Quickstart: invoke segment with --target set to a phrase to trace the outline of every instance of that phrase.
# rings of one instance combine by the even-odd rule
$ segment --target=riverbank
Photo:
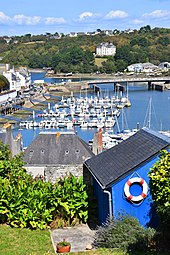
[[[84,73],[68,74],[63,73],[57,74],[48,73],[47,71],[46,76],[48,78],[57,78],[66,79],[64,78],[73,79],[79,79],[81,82],[81,79],[96,79],[100,78],[105,79],[116,77],[114,74],[93,74],[89,73],[89,74]]]

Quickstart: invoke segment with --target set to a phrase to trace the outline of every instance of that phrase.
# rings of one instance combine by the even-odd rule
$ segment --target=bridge
[[[153,89],[164,90],[165,88],[165,86],[164,85],[169,83],[170,85],[170,76],[159,77],[136,77],[126,77],[122,76],[120,77],[116,77],[109,79],[92,80],[86,81],[90,88],[91,87],[96,91],[100,90],[99,87],[96,86],[99,84],[110,84],[108,83],[114,84],[114,90],[118,89],[123,90],[124,90],[128,83],[131,82],[137,82],[148,83],[148,89]],[[116,87],[118,86],[119,88]]]

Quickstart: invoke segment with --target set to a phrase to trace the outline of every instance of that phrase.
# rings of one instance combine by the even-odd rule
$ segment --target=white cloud
[[[46,25],[53,24],[62,24],[66,23],[66,20],[65,19],[61,17],[59,18],[52,17],[49,17],[45,18],[45,23]]]
[[[143,21],[139,19],[136,19],[132,20],[132,23],[135,24],[142,24],[143,22]]]
[[[8,23],[9,23],[11,19],[9,18],[11,17],[9,17],[2,12],[0,12],[0,23],[5,23],[3,24]]]
[[[79,15],[79,21],[83,21],[88,18],[95,18],[97,15],[98,17],[98,15],[91,12],[83,12],[83,13]]]
[[[170,11],[164,10],[156,10],[150,13],[147,13],[143,14],[143,17],[158,18],[168,18],[170,15]]]
[[[16,23],[20,25],[24,25],[22,24],[29,25],[35,25],[39,23],[41,19],[41,18],[40,16],[36,16],[30,17],[32,16],[26,16],[22,14],[17,14],[19,15],[15,15],[12,20]]]
[[[128,17],[128,13],[125,12],[120,10],[118,10],[112,11],[114,10],[111,11],[107,14],[106,14],[105,18],[108,19],[109,19],[122,18],[120,19]]]

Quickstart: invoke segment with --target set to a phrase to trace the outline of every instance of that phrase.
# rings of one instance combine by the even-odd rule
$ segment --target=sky
[[[149,24],[151,28],[158,27],[170,28],[170,0],[59,0],[1,0],[0,7],[0,36],[5,36],[24,35],[29,33],[33,35],[34,34],[57,33],[55,32],[67,34],[71,32],[92,32],[98,29],[105,30],[110,29],[112,30],[117,29],[123,31],[127,29],[138,29]]]

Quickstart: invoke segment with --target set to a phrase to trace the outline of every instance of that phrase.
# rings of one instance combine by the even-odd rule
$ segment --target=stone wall
[[[44,167],[34,166],[24,166],[24,168],[25,168],[27,173],[33,176],[34,178],[38,176],[44,176]]]
[[[89,171],[88,171],[85,166],[83,170],[83,165],[79,164],[81,165],[65,165],[47,166],[29,166],[25,167],[27,172],[27,173],[31,174],[34,178],[38,176],[43,176],[44,178],[44,180],[50,181],[54,183],[55,183],[56,179],[62,177],[70,175],[68,174],[70,173],[77,177],[83,176],[84,182],[89,185],[90,184],[92,184],[92,177]]]
[[[83,166],[81,165],[58,165],[54,166],[46,166],[44,170],[44,174],[45,180],[46,180],[50,181],[54,183],[57,177],[58,178],[63,177],[69,175],[69,173],[70,173],[77,177],[83,176]]]

